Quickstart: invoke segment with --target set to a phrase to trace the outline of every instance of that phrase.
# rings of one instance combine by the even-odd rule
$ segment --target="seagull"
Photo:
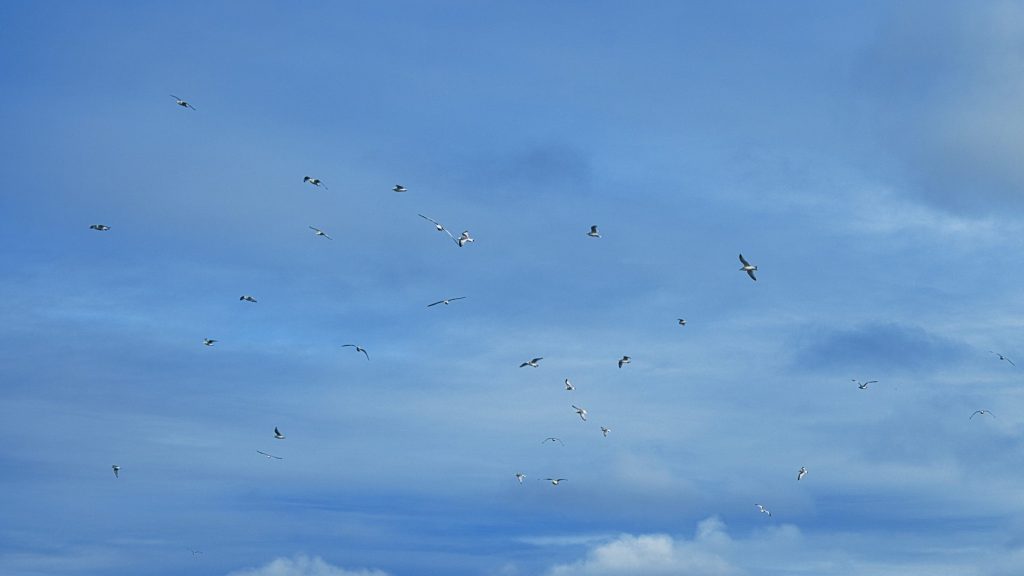
[[[756,504],[757,507],[760,512],[767,514],[770,518],[771,516],[771,512],[764,507],[764,506],[760,504]]]
[[[427,305],[427,307],[431,307],[440,304],[448,305],[452,301],[458,300],[467,298],[464,296],[460,297],[457,297],[444,299]]]
[[[555,437],[546,437],[542,442],[542,444],[549,441],[553,442],[557,441],[558,442],[564,446],[564,442],[559,438]]]
[[[604,437],[607,437],[608,434],[611,430],[612,429],[602,426],[601,425],[600,429]]]
[[[437,231],[442,232],[446,232],[454,241],[454,236],[452,236],[450,232],[446,229],[444,225],[437,221],[422,214],[417,214],[422,218],[426,219],[434,224]]]
[[[284,439],[287,437],[281,433],[280,433],[279,429],[275,425],[274,431],[274,435],[275,439]]]
[[[743,265],[739,270],[746,272],[751,279],[755,281],[757,280],[755,276],[754,272],[758,270],[757,265],[751,265],[740,253],[739,259]]]
[[[572,384],[568,378],[567,377],[564,381],[565,385],[565,389],[568,391],[572,391],[575,390],[575,386]]]
[[[119,478],[119,472],[121,468],[119,465],[112,465],[112,469],[115,476],[115,478]]]
[[[563,481],[567,481],[567,479],[563,478],[546,478],[546,480],[550,481],[553,485],[557,486],[559,483]]]
[[[597,225],[593,225],[590,227],[590,231],[585,234],[590,237],[597,238],[601,238]]]
[[[685,319],[681,318],[678,319],[678,324],[681,326],[685,326],[687,322]]]
[[[366,357],[369,361],[369,357],[367,351],[363,348],[357,345],[351,344],[345,344],[347,345],[342,345],[342,347],[354,347],[356,352],[363,352]]]
[[[100,231],[106,231],[110,230],[110,226],[109,226],[102,224],[94,224],[89,226],[90,229]]]
[[[990,351],[990,353],[997,355],[999,360],[1004,360],[1006,361],[1013,366],[1015,366],[1015,364],[1013,361],[1006,357],[1002,354],[996,352]]]
[[[203,343],[206,346],[213,346],[218,340],[214,339],[206,338],[204,338]]]
[[[324,237],[328,239],[332,239],[331,237],[322,230],[311,225],[308,227],[313,230],[316,236],[320,236]]]
[[[519,366],[520,368],[528,366],[536,368],[539,367],[539,361],[543,359],[543,357],[537,357],[539,358],[534,358],[526,362],[524,362]]]
[[[269,459],[273,458],[274,459],[284,459],[281,457],[275,456],[271,454],[258,450],[257,451],[258,453],[264,456]]]
[[[406,192],[407,188],[399,184],[396,184],[392,190],[395,192]]]
[[[202,554],[202,551],[197,550],[189,549],[193,556],[194,557],[195,557]]]
[[[327,188],[320,179],[308,176],[304,176],[303,181],[308,182],[313,185],[317,187],[322,187],[326,190]]]
[[[518,472],[514,474],[519,483],[522,484],[524,479],[526,478],[526,474],[519,472]]]
[[[852,382],[856,382],[858,384],[858,388],[862,390],[867,388],[869,384],[876,383],[879,381],[871,380],[873,381],[859,382],[859,381],[855,379],[851,379]]]
[[[470,243],[475,241],[470,235],[469,230],[464,230],[461,234],[459,238],[455,239],[456,242],[459,247],[463,247],[465,244]]]
[[[977,410],[973,413],[972,414],[969,419],[974,419],[972,418],[976,415],[988,415],[994,418],[994,413],[993,415],[991,411],[982,409],[984,410]]]
[[[618,367],[621,368],[624,364],[628,364],[631,362],[631,358],[628,356],[623,356],[618,362]]]
[[[253,297],[248,295],[244,295],[240,297],[240,301],[244,301],[252,303],[256,303],[257,302],[256,298]]]
[[[807,473],[807,469],[805,467],[801,467],[798,472],[797,479],[798,481],[802,479],[806,474]]]
[[[191,104],[184,100],[172,94],[170,95],[176,100],[176,104],[182,107],[189,108],[193,110],[196,110]]]
[[[584,421],[586,421],[587,410],[583,408],[572,405],[572,407],[575,411],[581,418]]]

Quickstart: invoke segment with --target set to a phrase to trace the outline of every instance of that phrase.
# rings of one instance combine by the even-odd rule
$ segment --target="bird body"
[[[628,356],[623,356],[618,362],[618,367],[621,368],[624,364],[628,364],[631,363],[631,358]]]
[[[552,485],[557,486],[560,482],[567,481],[567,479],[563,478],[546,478],[546,480],[550,481]]]
[[[112,465],[112,470],[115,476],[115,478],[119,478],[119,472],[121,468],[119,465]]]
[[[281,433],[278,428],[279,427],[275,427],[274,430],[274,435],[275,439],[280,439],[278,440],[284,439],[287,437]]]
[[[89,226],[90,229],[100,231],[108,231],[112,228],[109,226],[102,224],[94,224]]]
[[[539,363],[544,357],[537,357],[539,358],[534,358],[528,361],[524,362],[519,366],[520,368],[529,366],[534,368],[539,367]]]
[[[392,190],[395,192],[406,192],[407,188],[399,184],[396,184]]]
[[[739,254],[739,259],[743,266],[738,270],[745,271],[752,280],[755,281],[757,280],[754,272],[758,270],[757,265],[752,265],[744,258],[742,254]]]
[[[574,405],[572,405],[572,407],[575,411],[581,418],[584,421],[588,420],[587,419],[587,410],[581,407],[578,407]]]
[[[807,471],[806,467],[801,467],[798,472],[797,477],[798,482],[800,480],[806,475]]]
[[[204,338],[203,343],[206,346],[213,346],[218,340],[208,338]]]
[[[463,247],[464,245],[475,241],[470,235],[469,230],[464,230],[459,237],[460,238],[454,239],[459,247]]]
[[[866,389],[870,384],[876,383],[879,382],[874,380],[870,381],[860,382],[855,379],[850,380],[858,384],[858,388],[862,390]]]
[[[590,231],[585,234],[590,237],[597,238],[601,238],[601,236],[597,225],[593,225],[590,227]]]
[[[526,478],[526,475],[520,472],[518,472],[514,474],[519,483],[522,484],[524,479]]]
[[[611,429],[603,426],[601,426],[600,429],[604,437],[607,437],[609,432],[611,431]]]
[[[566,391],[571,391],[575,390],[575,386],[572,384],[568,378],[567,377],[564,381]]]
[[[252,303],[256,303],[257,302],[256,298],[253,297],[249,295],[242,295],[239,300],[248,302]]]
[[[678,319],[678,324],[681,326],[685,326],[687,322],[685,319],[681,318]]]

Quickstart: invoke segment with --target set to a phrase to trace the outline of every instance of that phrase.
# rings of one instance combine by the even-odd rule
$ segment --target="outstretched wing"
[[[739,259],[744,266],[750,266],[749,262],[744,258],[742,254],[739,254]]]

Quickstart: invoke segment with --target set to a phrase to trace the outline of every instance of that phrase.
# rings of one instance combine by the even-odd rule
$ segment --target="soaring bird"
[[[807,471],[806,467],[801,467],[798,472],[797,477],[798,482],[800,480],[806,475]]]
[[[102,224],[94,224],[89,226],[90,229],[100,231],[107,231],[111,229],[110,226],[109,226]]]
[[[119,478],[119,472],[121,468],[119,465],[112,465],[112,470],[115,476],[115,478]]]
[[[578,407],[574,405],[572,405],[572,407],[575,411],[581,418],[585,422],[587,418],[587,410],[581,407]]]
[[[601,425],[600,429],[604,437],[607,437],[608,434],[611,430],[612,429],[602,426]]]
[[[745,271],[751,279],[755,281],[757,280],[754,272],[758,270],[757,265],[751,265],[740,253],[739,259],[743,265],[739,270],[741,271]]]
[[[344,344],[346,345],[342,345],[342,347],[353,347],[357,353],[362,352],[366,357],[369,361],[369,357],[367,351],[363,348],[357,345],[351,344]]]
[[[396,184],[392,190],[395,192],[406,192],[407,188],[399,184]]]
[[[977,410],[973,413],[972,414],[969,419],[974,419],[972,418],[976,415],[988,415],[994,418],[994,413],[993,415],[991,411],[982,409],[984,410]]]
[[[304,176],[303,181],[308,182],[313,185],[317,187],[322,187],[326,190],[327,188],[320,179],[308,176]]]
[[[544,357],[538,357],[522,363],[519,367],[521,368],[529,366],[534,368],[539,367],[539,363]]]
[[[431,307],[440,304],[448,305],[450,302],[463,299],[467,297],[463,296],[461,297],[447,298],[427,305],[427,307]]]
[[[307,226],[313,230],[315,235],[324,237],[328,239],[332,239],[329,235],[322,230],[311,225]]]
[[[549,441],[553,443],[556,442],[556,441],[564,446],[564,442],[559,438],[555,437],[546,437],[542,442],[542,444]]]
[[[284,459],[281,457],[277,456],[258,450],[257,451],[258,453],[264,456],[269,459]]]
[[[446,232],[454,241],[454,236],[452,236],[450,231],[447,230],[443,224],[433,219],[422,214],[417,214],[421,217],[433,223],[437,231],[442,232]]]
[[[203,344],[206,346],[213,346],[213,344],[219,341],[215,339],[205,338],[204,337]]]
[[[575,390],[575,386],[572,384],[568,378],[567,377],[564,381],[566,391],[571,391]]]
[[[1004,360],[1006,361],[1013,366],[1015,366],[1015,363],[1007,357],[1000,353],[990,351],[990,353],[995,354],[998,358],[1000,360]]]
[[[759,504],[755,504],[760,512],[767,514],[770,518],[772,514],[770,511],[766,509],[763,505]]]
[[[678,324],[681,326],[685,326],[687,322],[685,319],[681,318],[678,319]]]
[[[631,362],[631,358],[628,356],[623,356],[618,362],[618,367],[621,368],[624,364],[628,364]]]
[[[469,230],[464,230],[459,237],[455,240],[458,246],[461,247],[468,243],[474,242],[474,239],[470,235]]]
[[[592,225],[589,232],[587,232],[587,236],[595,238],[601,238],[597,225]]]
[[[240,301],[244,301],[252,303],[256,303],[257,302],[256,298],[253,297],[249,295],[244,295],[240,297]]]
[[[519,472],[515,472],[515,476],[519,483],[522,484],[524,479],[526,478],[526,474]]]
[[[196,110],[191,104],[184,100],[172,94],[170,95],[176,100],[176,104],[180,106],[185,108],[189,108],[193,110]]]
[[[274,435],[275,439],[284,439],[287,437],[281,433],[278,428],[278,427],[275,426],[274,431]]]
[[[553,485],[557,486],[559,483],[563,481],[567,481],[567,479],[563,478],[546,478],[546,480],[550,481]]]
[[[870,381],[861,382],[855,379],[851,379],[852,382],[856,382],[858,384],[858,388],[862,390],[867,388],[870,384],[876,383],[879,382],[874,380]]]

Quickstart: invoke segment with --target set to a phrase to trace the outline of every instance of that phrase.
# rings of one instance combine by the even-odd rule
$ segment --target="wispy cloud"
[[[275,559],[260,568],[250,568],[232,572],[227,576],[387,576],[387,573],[379,570],[360,569],[352,570],[342,568],[328,563],[318,556],[311,557],[301,554],[291,558],[281,557]]]

